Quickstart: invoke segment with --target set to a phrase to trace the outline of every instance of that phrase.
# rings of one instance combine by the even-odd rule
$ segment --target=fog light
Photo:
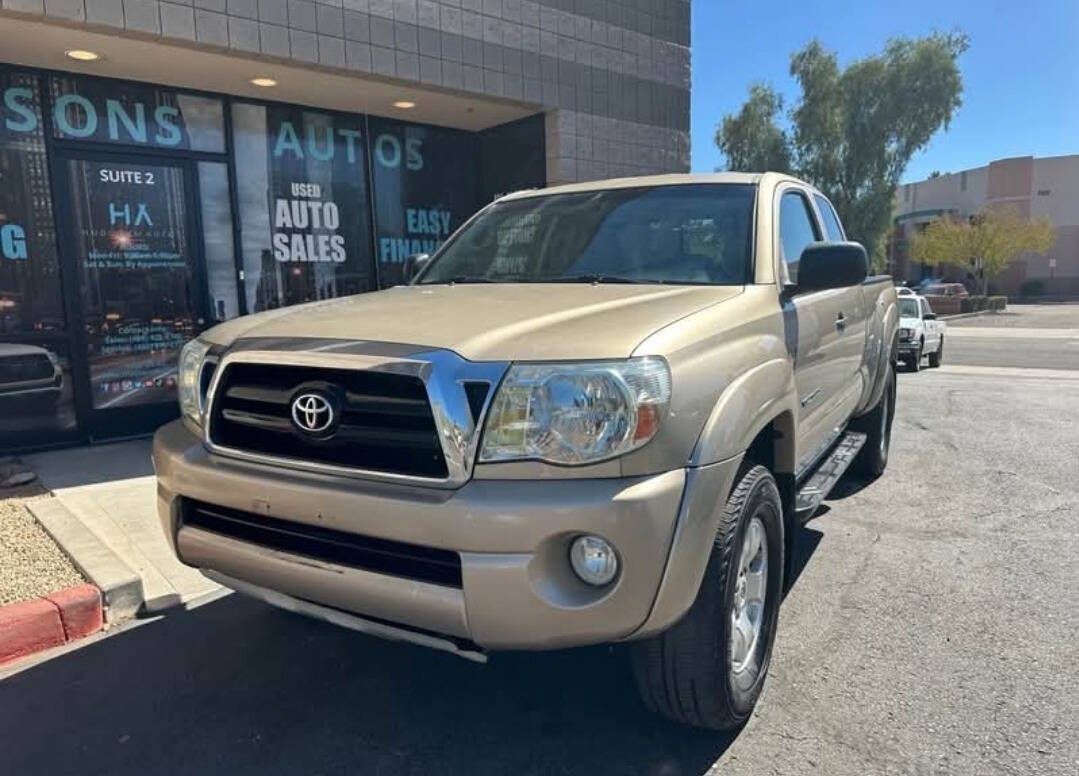
[[[606,541],[600,537],[587,535],[578,537],[571,545],[570,554],[571,565],[575,573],[586,583],[597,586],[605,585],[613,580],[618,570],[618,560],[614,548]]]

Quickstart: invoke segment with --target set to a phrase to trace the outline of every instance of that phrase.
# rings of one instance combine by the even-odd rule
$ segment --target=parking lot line
[[[1071,328],[1034,328],[974,327],[960,327],[956,326],[947,328],[946,337],[1008,339],[1027,338],[1034,339],[1079,339],[1079,329]]]
[[[1069,370],[1034,368],[1024,368],[983,366],[945,365],[933,370],[933,373],[953,375],[963,375],[989,377],[1038,379],[1079,381],[1079,370]]]

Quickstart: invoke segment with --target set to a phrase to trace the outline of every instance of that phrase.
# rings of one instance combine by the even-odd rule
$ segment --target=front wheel
[[[635,678],[645,704],[653,711],[684,724],[719,730],[737,728],[748,719],[762,690],[771,655],[783,585],[784,554],[783,509],[775,479],[764,466],[745,464],[726,504],[700,588],[687,614],[667,632],[632,645]]]
[[[912,372],[916,372],[920,371],[924,348],[924,341],[920,342],[915,351],[912,355],[908,363]]]
[[[928,360],[930,368],[936,368],[941,365],[943,358],[943,339],[942,337],[935,352],[929,355]]]

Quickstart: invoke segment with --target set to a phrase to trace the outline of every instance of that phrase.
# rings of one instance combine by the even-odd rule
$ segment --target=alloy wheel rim
[[[730,649],[733,674],[743,673],[751,663],[764,628],[764,616],[767,591],[768,560],[766,532],[761,518],[754,516],[748,524],[743,539],[730,616],[731,620]]]

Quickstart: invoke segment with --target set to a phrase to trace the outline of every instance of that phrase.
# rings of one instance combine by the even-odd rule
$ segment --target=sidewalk
[[[39,480],[67,510],[141,578],[145,611],[152,612],[187,602],[221,588],[197,571],[180,563],[172,553],[158,523],[155,502],[155,483],[150,456],[151,441],[147,439],[92,446],[86,446],[25,456],[23,460],[38,474]]]

